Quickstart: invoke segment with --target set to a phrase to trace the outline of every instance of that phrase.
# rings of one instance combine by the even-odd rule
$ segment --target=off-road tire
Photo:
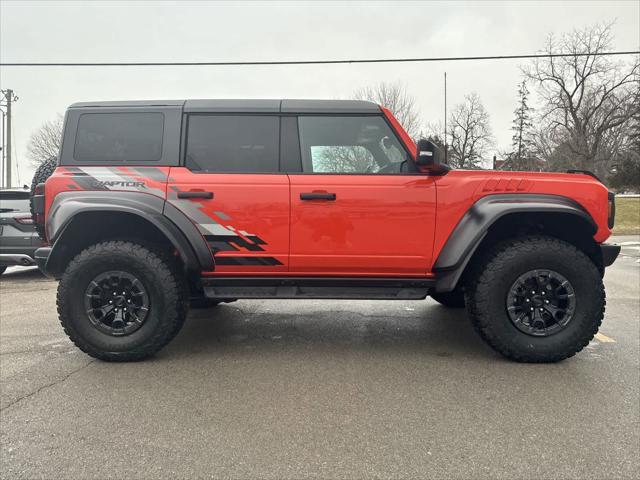
[[[44,183],[53,173],[57,167],[57,157],[53,157],[40,164],[36,170],[32,180],[30,194],[30,209],[32,217],[35,219],[35,214],[34,210],[33,197],[36,186],[40,183]],[[35,228],[40,238],[44,241],[46,241],[44,227],[44,223],[34,222]]]
[[[433,299],[442,305],[449,308],[465,308],[465,301],[464,292],[460,289],[456,289],[450,292],[436,292],[429,294]]]
[[[558,362],[574,355],[588,345],[600,327],[605,311],[605,293],[601,275],[595,264],[581,251],[572,245],[556,238],[541,236],[532,236],[511,239],[498,245],[473,264],[466,283],[465,298],[468,311],[473,325],[479,334],[491,347],[504,356],[515,361],[537,363]],[[545,337],[532,336],[517,329],[507,314],[506,299],[509,290],[518,277],[524,273],[536,269],[549,269],[563,275],[571,284],[575,292],[576,307],[571,320],[562,330]]]
[[[177,268],[159,254],[141,245],[123,241],[109,241],[90,246],[80,253],[72,260],[63,275],[58,286],[57,303],[60,321],[64,330],[75,345],[90,356],[107,361],[136,361],[152,356],[173,339],[183,326],[188,309],[187,287]],[[89,320],[84,307],[84,297],[87,286],[98,274],[112,270],[118,270],[131,273],[140,279],[149,295],[150,305],[147,317],[139,329],[127,335],[117,337],[106,334],[94,327]]]

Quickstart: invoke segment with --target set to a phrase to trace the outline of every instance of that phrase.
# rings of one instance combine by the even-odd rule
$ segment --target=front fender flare
[[[590,225],[593,235],[597,230],[597,225],[589,213],[580,205],[572,199],[561,196],[545,194],[498,194],[485,196],[472,205],[454,229],[440,253],[433,267],[433,271],[436,275],[436,291],[445,292],[453,290],[473,255],[492,225],[503,216],[515,213],[558,213],[578,216]]]

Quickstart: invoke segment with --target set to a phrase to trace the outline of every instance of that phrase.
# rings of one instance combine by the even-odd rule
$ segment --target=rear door
[[[290,174],[291,188],[291,235],[290,268],[291,273],[322,275],[412,276],[425,276],[431,259],[436,208],[436,191],[433,178],[415,171],[408,152],[381,115],[299,115],[298,123],[301,172]]]
[[[183,125],[185,129],[183,147],[184,166],[171,168],[167,193],[167,200],[187,215],[196,225],[206,240],[214,256],[216,273],[225,275],[246,274],[267,275],[271,273],[287,271],[289,247],[289,181],[286,174],[279,173],[280,119],[277,114],[205,113],[188,113]]]

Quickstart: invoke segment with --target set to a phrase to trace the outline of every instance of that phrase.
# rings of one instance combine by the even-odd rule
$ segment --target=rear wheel
[[[63,275],[58,288],[58,310],[61,323],[65,331],[76,346],[93,357],[108,361],[133,361],[152,356],[171,340],[180,330],[184,322],[188,307],[186,289],[181,277],[168,261],[141,245],[119,241],[110,241],[91,246],[75,257]]]
[[[601,276],[596,266],[585,254],[572,245],[555,238],[538,236],[510,240],[497,247],[476,264],[468,278],[466,293],[466,303],[474,327],[488,344],[504,356],[517,361],[530,362],[556,362],[572,356],[586,346],[597,332],[604,316],[605,294]]]

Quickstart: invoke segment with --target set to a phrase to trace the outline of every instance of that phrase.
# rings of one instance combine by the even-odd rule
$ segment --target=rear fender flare
[[[181,212],[161,198],[153,195],[137,192],[112,192],[98,191],[64,192],[57,195],[49,211],[46,224],[47,236],[52,247],[45,269],[55,275],[59,267],[56,260],[63,254],[65,238],[69,225],[83,213],[114,212],[133,214],[148,222],[160,231],[178,251],[189,271],[214,270],[214,262],[210,251],[204,239],[193,223]]]

